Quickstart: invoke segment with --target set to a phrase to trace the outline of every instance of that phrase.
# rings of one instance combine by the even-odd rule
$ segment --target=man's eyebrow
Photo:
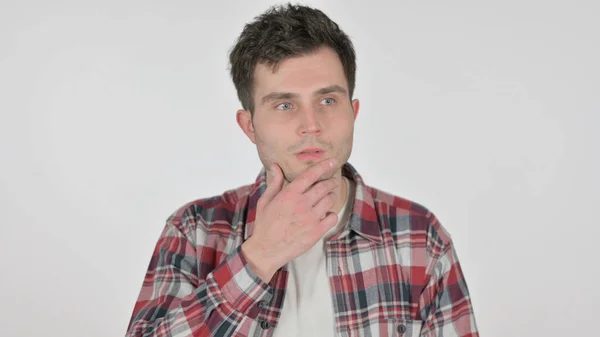
[[[291,99],[299,96],[295,93],[287,92],[272,92],[262,97],[261,101],[263,104],[269,101],[277,100],[282,99]],[[348,92],[344,88],[338,85],[332,85],[317,90],[314,93],[315,96],[328,94],[336,92],[338,93],[345,94]]]
[[[335,92],[343,94],[346,94],[347,92],[344,88],[338,85],[330,85],[332,86],[325,87],[318,90],[313,94],[316,95],[322,95],[331,93]]]
[[[281,99],[290,99],[296,97],[297,97],[297,95],[293,93],[287,92],[271,92],[263,97],[261,101],[262,101],[263,104],[269,101]]]

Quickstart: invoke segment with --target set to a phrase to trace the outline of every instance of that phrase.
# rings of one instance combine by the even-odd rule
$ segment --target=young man
[[[321,10],[289,5],[272,8],[246,27],[230,55],[231,72],[243,109],[237,112],[237,121],[241,129],[255,145],[264,167],[253,184],[228,191],[220,195],[192,202],[177,210],[169,219],[157,244],[127,331],[128,336],[478,336],[469,293],[450,237],[431,212],[414,202],[387,194],[365,184],[355,168],[347,162],[352,150],[354,121],[359,111],[359,101],[352,98],[355,78],[355,53],[349,38]]]

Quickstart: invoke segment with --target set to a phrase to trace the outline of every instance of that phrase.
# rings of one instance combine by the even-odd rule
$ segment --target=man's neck
[[[348,189],[349,188],[347,180],[342,176],[340,175],[339,180],[340,178],[340,183],[335,193],[336,193],[336,200],[335,204],[332,209],[332,212],[337,213],[339,213],[342,208],[347,201]]]

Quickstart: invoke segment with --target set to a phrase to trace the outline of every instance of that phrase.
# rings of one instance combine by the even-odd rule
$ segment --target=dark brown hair
[[[356,59],[354,48],[350,38],[340,29],[338,25],[320,10],[300,5],[286,5],[274,6],[255,18],[253,22],[246,24],[229,55],[230,67],[230,73],[237,92],[238,97],[244,109],[253,112],[254,106],[253,76],[255,68],[258,63],[263,63],[272,67],[277,67],[278,63],[289,57],[307,54],[323,46],[329,47],[336,51],[342,64],[348,84],[349,97],[352,98],[355,85]]]

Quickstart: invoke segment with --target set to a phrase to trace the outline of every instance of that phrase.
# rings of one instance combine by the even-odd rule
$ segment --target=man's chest
[[[395,244],[379,244],[359,238],[354,238],[325,242],[323,249],[323,270],[316,266],[310,266],[310,262],[318,262],[318,258],[303,261],[303,268],[291,268],[291,264],[286,265],[276,273],[270,283],[274,295],[270,302],[257,305],[257,310],[241,324],[238,336],[295,336],[295,331],[285,331],[291,326],[300,326],[302,331],[310,331],[305,328],[323,326],[326,331],[318,336],[418,336],[421,329],[421,321],[418,317],[418,307],[419,295],[423,288],[423,268],[417,261],[413,247],[398,248]],[[312,274],[294,275],[303,269],[310,270]],[[322,315],[331,315],[333,329],[329,330],[328,318]],[[297,284],[290,288],[290,282],[310,282],[310,284]],[[290,312],[296,316],[292,325],[288,316]],[[311,305],[315,306],[312,311],[305,310]],[[297,308],[302,305],[301,311],[289,308]],[[309,300],[303,301],[302,295]]]

